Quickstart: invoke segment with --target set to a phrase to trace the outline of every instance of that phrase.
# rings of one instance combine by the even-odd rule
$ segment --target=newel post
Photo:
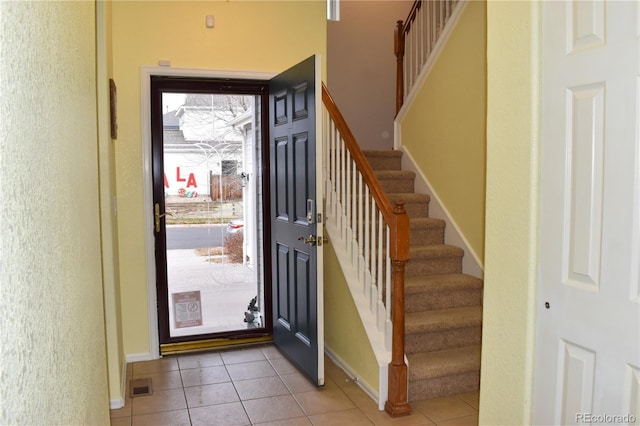
[[[396,57],[396,114],[399,112],[404,100],[404,74],[403,67],[405,47],[405,37],[403,21],[399,20],[397,22],[394,34],[394,50]]]
[[[395,238],[392,237],[395,242],[390,248],[392,265],[393,282],[391,315],[392,319],[392,359],[388,366],[388,398],[385,404],[385,410],[391,417],[396,417],[411,414],[411,409],[408,403],[408,370],[405,360],[405,344],[404,285],[405,267],[409,257],[409,219],[404,208],[404,202],[397,201],[393,210],[395,222],[394,227]]]

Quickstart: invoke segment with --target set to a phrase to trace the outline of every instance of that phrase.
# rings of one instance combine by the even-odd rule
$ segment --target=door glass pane
[[[162,96],[163,120],[164,191],[166,214],[166,256],[170,337],[178,337],[230,332],[265,327],[260,311],[264,305],[262,282],[261,200],[259,144],[256,144],[256,114],[259,98],[255,96],[196,93],[166,93]]]

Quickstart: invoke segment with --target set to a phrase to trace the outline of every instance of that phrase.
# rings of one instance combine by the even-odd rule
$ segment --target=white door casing
[[[553,2],[542,2],[542,126],[539,281],[533,415],[535,424],[635,423],[640,421],[640,173],[639,124],[640,82],[639,3],[630,1],[597,1]]]

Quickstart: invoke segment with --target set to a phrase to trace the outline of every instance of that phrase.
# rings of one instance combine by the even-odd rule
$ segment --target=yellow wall
[[[539,137],[539,2],[488,2],[487,62],[488,66],[486,230],[482,369],[481,373],[480,424],[531,424],[531,413],[535,322],[536,271],[537,259]]]
[[[113,75],[118,87],[118,104],[119,134],[116,143],[116,159],[120,271],[124,348],[127,354],[149,353],[146,281],[143,204],[143,184],[140,100],[140,66],[157,66],[159,60],[171,60],[172,67],[274,72],[280,71],[318,52],[324,60],[326,52],[326,3],[322,1],[224,1],[201,2],[175,1],[112,2]],[[215,15],[216,29],[205,29],[205,17],[209,14]]]
[[[329,350],[340,357],[342,361],[358,375],[358,379],[366,384],[369,388],[379,392],[379,367],[349,290],[334,250],[330,243],[324,246],[324,268],[325,344]]]
[[[96,106],[96,51],[95,4],[91,2],[2,2],[0,6],[0,109],[2,116],[0,127],[0,381],[0,425],[42,425],[46,424],[87,425],[109,424],[101,255]]]
[[[109,80],[112,74],[111,41],[111,2],[99,1],[96,5],[97,76],[100,186],[102,247],[103,275],[105,306],[105,320],[110,399],[116,408],[121,405],[125,396],[123,392],[123,382],[125,355],[123,351],[120,295],[119,266],[117,251],[117,220],[114,203],[116,183],[115,160],[115,144],[111,138],[110,116]]]
[[[485,44],[486,28],[486,3],[482,1],[471,1],[467,5],[461,18],[409,110],[400,123],[402,145],[412,156],[455,223],[482,264],[484,250],[485,168],[486,70]]]

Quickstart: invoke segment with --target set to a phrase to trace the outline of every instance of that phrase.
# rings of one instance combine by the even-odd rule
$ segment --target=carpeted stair
[[[482,280],[462,273],[462,258],[465,252],[460,248],[444,244],[445,224],[443,220],[428,217],[429,195],[414,193],[415,173],[401,170],[401,151],[363,151],[392,204],[397,200],[403,200],[410,219],[410,259],[406,267],[405,290],[405,349],[409,362],[409,400],[413,401],[440,397],[479,389],[482,312]]]

